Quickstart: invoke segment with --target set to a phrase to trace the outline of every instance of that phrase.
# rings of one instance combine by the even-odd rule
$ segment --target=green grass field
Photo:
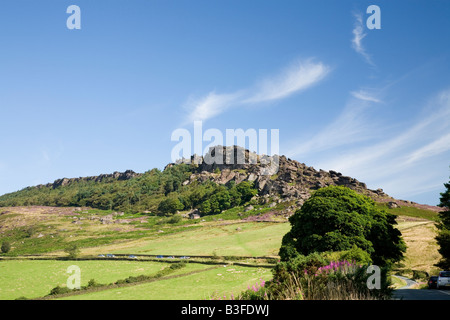
[[[200,300],[209,299],[213,296],[222,298],[225,296],[229,299],[232,293],[235,297],[248,287],[260,282],[260,279],[268,280],[272,278],[271,270],[266,268],[259,268],[235,266],[222,266],[215,269],[209,270],[203,272],[176,278],[164,280],[164,279],[149,283],[140,284],[128,287],[117,288],[103,291],[71,296],[62,298],[66,300],[131,300]]]
[[[82,249],[82,254],[115,253],[181,255],[277,256],[283,235],[290,229],[289,223],[258,223],[254,222],[226,224],[217,222],[207,223],[204,227],[196,229],[189,228],[185,231],[176,233],[162,234],[153,237],[127,241],[104,246]],[[143,261],[99,261],[17,260],[0,260],[0,299],[15,299],[20,297],[35,298],[46,296],[55,286],[64,286],[70,274],[65,272],[70,265],[78,265],[81,270],[81,286],[87,285],[89,280],[95,279],[97,283],[107,284],[132,276],[155,274],[170,263]],[[262,276],[265,280],[272,275],[269,269],[251,267],[229,266],[230,271],[209,271],[180,278],[136,285],[128,288],[121,288],[69,297],[71,299],[115,299],[204,299],[216,291],[233,292],[237,294]],[[188,263],[186,267],[169,275],[174,275],[208,268],[212,265]],[[117,292],[121,292],[121,297],[116,296]],[[193,285],[197,290],[191,290]]]
[[[422,209],[411,206],[403,206],[396,208],[389,208],[387,204],[385,203],[377,203],[377,207],[381,208],[385,210],[390,213],[394,214],[398,216],[407,216],[416,218],[420,218],[429,220],[434,221],[437,219],[438,215],[436,212],[429,210]]]
[[[13,212],[9,214],[8,225],[18,227],[3,237],[12,242],[14,251],[18,254],[44,254],[48,256],[67,256],[62,250],[69,242],[77,243],[80,247],[82,256],[95,256],[99,254],[115,253],[161,255],[210,256],[277,256],[282,238],[290,229],[290,223],[245,222],[240,219],[231,220],[215,220],[210,217],[205,221],[197,220],[193,221],[185,219],[177,225],[155,224],[155,217],[148,217],[145,223],[104,225],[95,220],[83,219],[80,224],[72,224],[73,217],[46,213],[44,208],[36,212],[16,209],[20,214]],[[131,284],[121,287],[89,292],[64,297],[60,299],[94,300],[137,299],[164,300],[208,299],[212,296],[220,297],[238,294],[261,279],[268,280],[273,276],[270,268],[228,265],[222,260],[213,258],[217,268],[210,270],[215,265],[201,264],[192,262],[168,275],[169,278],[159,278],[148,282]],[[133,276],[145,275],[149,276],[154,275],[170,264],[165,262],[147,261],[106,260],[76,261],[48,260],[28,260],[0,260],[0,300],[16,299],[20,297],[37,298],[45,296],[56,286],[65,286],[68,277],[67,268],[71,265],[78,265],[81,270],[81,285],[85,286],[92,279],[101,284],[108,284]],[[398,215],[398,228],[404,234],[408,247],[406,264],[412,269],[429,271],[429,262],[437,259],[432,226],[437,213],[412,207],[403,207],[386,210]],[[39,221],[31,235],[27,235],[28,225],[23,222]],[[421,251],[425,243],[430,243],[430,255],[425,257]],[[229,217],[237,212],[226,213]],[[121,219],[130,218],[123,215]],[[140,219],[147,218],[143,214]]]
[[[95,292],[64,297],[63,299],[87,300],[133,299],[167,300],[174,299],[180,300],[193,299],[208,299],[214,295],[222,296],[238,295],[241,291],[263,279],[267,280],[271,278],[271,270],[267,268],[259,268],[228,265],[218,265],[215,269],[207,270],[215,266],[192,263],[188,263],[185,267],[170,274],[169,277],[180,276],[175,278],[167,279],[160,278],[153,282]],[[56,286],[65,286],[70,274],[66,273],[67,267],[75,264],[81,268],[81,286],[86,285],[90,279],[95,279],[97,283],[109,284],[120,279],[124,279],[132,275],[152,275],[169,265],[165,263],[132,261],[66,261],[32,260],[11,260],[0,262],[1,285],[0,290],[0,300],[12,300],[20,297],[37,298],[45,296]],[[194,271],[200,271],[199,273],[189,274]]]
[[[255,223],[239,223],[235,224],[207,226],[200,229],[196,229],[167,235],[162,234],[156,237],[149,239],[144,239],[120,246],[116,245],[101,248],[102,251],[109,250],[114,253],[154,254],[171,255],[215,255],[222,256],[226,255],[245,256],[276,256],[281,245],[281,240],[284,234],[290,230],[290,223]]]
[[[169,264],[153,262],[125,261],[65,261],[43,260],[6,260],[0,262],[0,299],[15,299],[19,297],[34,298],[41,297],[49,293],[51,289],[57,286],[65,286],[67,279],[71,274],[66,273],[68,267],[75,264],[81,268],[81,285],[87,285],[89,280],[94,279],[99,283],[110,283],[120,279],[123,279],[131,275],[135,276],[144,274],[149,275],[154,274]]]

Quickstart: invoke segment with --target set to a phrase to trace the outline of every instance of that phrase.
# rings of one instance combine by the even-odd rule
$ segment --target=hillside
[[[380,189],[375,190],[367,189],[366,184],[351,177],[345,176],[338,172],[319,170],[283,156],[272,156],[258,155],[240,147],[225,147],[219,146],[212,148],[203,158],[195,155],[187,161],[168,164],[163,171],[153,169],[141,174],[128,170],[122,173],[104,174],[98,176],[60,179],[48,184],[25,188],[19,191],[3,195],[0,199],[0,207],[28,206],[87,207],[131,213],[141,212],[168,215],[185,210],[196,210],[203,215],[220,213],[224,210],[252,201],[250,204],[289,203],[284,213],[289,214],[302,205],[314,190],[331,185],[345,186],[369,196],[378,202],[390,202],[395,201]],[[278,164],[271,174],[267,174],[268,165],[276,160]],[[411,202],[403,201],[404,205],[415,205]]]
[[[80,249],[80,265],[88,276],[83,278],[85,286],[91,277],[105,284],[132,276],[150,275],[174,262],[182,261],[181,256],[188,256],[190,262],[177,279],[177,288],[186,288],[185,292],[173,293],[166,277],[153,282],[138,282],[128,289],[130,297],[149,297],[147,291],[155,292],[155,297],[171,297],[175,294],[184,299],[192,297],[191,288],[202,283],[203,290],[198,298],[204,298],[218,290],[238,292],[262,277],[270,279],[270,269],[277,259],[282,237],[291,229],[287,219],[316,189],[329,185],[344,185],[372,197],[379,207],[397,215],[398,228],[404,234],[408,249],[404,266],[400,271],[405,275],[418,271],[434,273],[433,265],[439,258],[434,237],[434,221],[437,209],[391,198],[380,190],[369,190],[362,182],[333,171],[317,170],[283,156],[279,156],[279,170],[271,175],[263,174],[267,164],[257,155],[257,164],[239,163],[208,164],[200,157],[193,156],[187,163],[170,163],[161,171],[155,168],[142,174],[129,171],[91,177],[58,179],[53,183],[31,187],[0,197],[0,243],[9,242],[12,250],[0,256],[2,272],[10,279],[17,279],[19,270],[31,270],[29,279],[35,282],[33,286],[20,286],[13,280],[5,284],[7,289],[2,292],[3,298],[14,299],[23,296],[37,298],[46,294],[57,285],[64,285],[66,268],[74,262],[67,259],[66,249],[72,245]],[[99,295],[116,299],[114,288],[105,287]],[[225,160],[238,148],[223,149]],[[247,158],[251,156],[248,150],[239,149]],[[58,267],[60,278],[51,278]],[[115,254],[115,258],[104,258],[108,254]],[[98,269],[110,271],[99,274]],[[122,286],[119,292],[128,292]],[[80,296],[88,298],[90,293]]]
[[[99,209],[120,211],[129,213],[150,212],[166,214],[178,211],[198,209],[201,214],[214,214],[248,201],[252,196],[255,203],[291,201],[294,207],[300,206],[313,190],[329,185],[343,185],[376,198],[389,198],[380,190],[368,190],[366,185],[353,178],[344,176],[337,172],[318,170],[282,156],[278,157],[279,164],[278,171],[271,175],[264,174],[266,165],[262,163],[263,158],[240,147],[223,147],[223,164],[207,164],[206,160],[214,155],[214,148],[204,157],[193,156],[188,163],[173,163],[166,166],[163,171],[153,169],[141,174],[130,170],[123,173],[104,174],[91,177],[63,178],[47,184],[30,187],[0,197],[0,206],[31,206],[90,207]],[[168,198],[172,201],[167,209],[162,209],[160,203]],[[249,164],[249,156],[256,156],[258,160],[256,164]],[[236,161],[240,154],[245,155],[245,163]],[[210,204],[202,205],[206,200],[210,200]]]

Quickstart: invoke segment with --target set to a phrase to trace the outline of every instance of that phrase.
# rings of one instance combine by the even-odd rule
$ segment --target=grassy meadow
[[[6,260],[0,262],[0,299],[15,299],[20,297],[33,298],[41,297],[48,294],[53,287],[60,286],[65,286],[68,277],[67,268],[72,265],[77,265],[81,271],[81,286],[87,285],[89,280],[94,279],[100,283],[110,283],[117,280],[125,278],[131,275],[154,274],[169,264],[161,263],[154,263],[135,261],[67,261],[45,260]]]
[[[212,297],[225,297],[230,298],[232,294],[236,297],[239,293],[263,279],[268,281],[272,276],[270,269],[238,266],[224,266],[198,273],[185,275],[177,278],[163,279],[149,283],[139,284],[132,286],[112,289],[103,291],[71,296],[60,299],[79,300],[113,300],[117,299],[126,300],[200,300],[208,300]],[[200,268],[198,264],[195,268]]]
[[[441,256],[438,251],[438,246],[435,238],[437,229],[433,222],[429,221],[417,220],[415,221],[399,222],[399,228],[407,246],[407,249],[403,263],[402,274],[406,276],[413,277],[413,270],[423,271],[428,273],[430,275],[436,275],[439,269],[433,265],[440,260]]]
[[[204,299],[221,290],[228,294],[233,293],[238,294],[254,281],[272,276],[270,269],[232,265],[232,261],[223,262],[219,256],[268,256],[277,257],[282,237],[290,228],[289,223],[247,222],[240,220],[220,220],[206,219],[202,221],[185,220],[173,225],[157,222],[155,217],[140,215],[116,217],[119,223],[109,224],[101,224],[91,216],[103,217],[111,213],[97,210],[81,212],[76,215],[62,213],[58,210],[47,210],[41,207],[34,211],[27,208],[11,208],[11,213],[1,216],[10,228],[3,233],[4,239],[11,241],[13,249],[11,254],[0,260],[0,299],[39,298],[49,294],[50,290],[58,286],[64,287],[70,274],[66,273],[67,267],[75,264],[81,268],[81,285],[85,286],[92,279],[101,284],[109,284],[130,276],[153,275],[169,265],[171,261],[112,260],[74,260],[70,261],[58,260],[68,255],[61,249],[69,243],[76,243],[81,249],[80,258],[112,253],[168,255],[201,255],[218,257],[208,264],[194,263],[194,259],[183,268],[169,274],[180,278],[168,279],[162,278],[150,283],[137,283],[127,287],[65,297],[67,299],[115,299],[120,295],[120,299]],[[32,260],[24,255],[32,254],[34,258],[42,257],[51,258],[56,260]],[[215,266],[225,269],[218,271],[209,269]],[[191,290],[194,284],[197,290]]]
[[[289,223],[263,223],[250,222],[246,223],[241,223],[208,225],[202,228],[185,231],[166,235],[162,234],[148,239],[141,239],[127,243],[121,243],[99,248],[86,249],[85,252],[89,254],[110,252],[117,253],[124,253],[164,255],[206,255],[229,256],[277,256],[281,243],[282,236],[288,231],[290,227]]]
[[[204,256],[216,256],[207,263],[196,263],[194,258],[182,268],[153,281],[133,283],[125,286],[109,288],[56,298],[92,300],[137,299],[163,300],[208,299],[212,297],[235,296],[261,279],[268,280],[272,277],[271,269],[260,266],[241,266],[230,260],[220,260],[224,256],[277,257],[282,238],[291,228],[288,222],[278,223],[247,221],[237,218],[236,209],[221,215],[230,219],[213,218],[192,220],[184,219],[174,224],[144,214],[117,216],[112,224],[99,224],[99,218],[110,215],[110,211],[61,212],[55,209],[39,208],[35,210],[21,206],[21,208],[11,208],[10,212],[1,216],[1,222],[7,226],[0,235],[0,239],[11,241],[13,249],[11,254],[0,259],[0,300],[9,300],[24,297],[33,299],[46,296],[56,286],[64,287],[69,276],[66,272],[68,265],[78,265],[81,270],[81,285],[85,286],[92,279],[101,284],[110,284],[131,276],[154,275],[170,265],[170,261],[116,260],[57,260],[67,255],[62,249],[69,243],[76,243],[81,249],[81,257],[95,257],[99,254],[130,254]],[[414,270],[424,271],[431,274],[436,271],[433,264],[439,260],[435,235],[434,219],[437,213],[417,208],[403,207],[387,210],[398,215],[397,228],[401,231],[408,248],[401,273],[406,276]],[[52,260],[31,260],[23,254],[31,254],[56,259]]]

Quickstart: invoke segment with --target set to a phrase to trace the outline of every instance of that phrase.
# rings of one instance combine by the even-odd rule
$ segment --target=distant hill
[[[204,157],[194,155],[189,159],[169,164],[163,170],[153,169],[143,173],[136,173],[130,170],[90,177],[68,178],[59,179],[51,183],[25,188],[19,191],[0,196],[0,207],[37,205],[42,206],[82,207],[86,206],[94,208],[127,212],[152,212],[166,215],[181,210],[198,210],[203,214],[213,214],[251,200],[256,203],[264,203],[289,201],[293,209],[301,206],[314,190],[331,185],[345,186],[370,197],[379,202],[387,202],[393,200],[382,189],[372,190],[367,188],[364,183],[335,171],[318,170],[283,156],[271,156],[259,155],[237,146],[228,147],[218,146],[211,149]],[[276,161],[277,165],[270,174],[268,168]],[[255,163],[249,163],[253,159]]]

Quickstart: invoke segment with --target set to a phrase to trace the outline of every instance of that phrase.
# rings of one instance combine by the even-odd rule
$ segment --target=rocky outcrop
[[[372,190],[368,189],[365,183],[361,182],[356,179],[332,170],[328,171],[319,170],[283,156],[274,156],[258,155],[240,147],[235,146],[229,147],[217,146],[211,148],[203,158],[196,155],[191,157],[190,163],[196,166],[195,172],[182,185],[187,185],[195,181],[201,182],[210,181],[220,184],[226,184],[233,181],[237,184],[243,181],[253,181],[260,197],[269,196],[277,196],[282,199],[297,200],[300,204],[309,197],[313,190],[332,185],[345,186],[374,198],[383,197],[388,197],[382,189]],[[267,168],[273,165],[276,161],[276,169],[268,174]]]
[[[372,190],[368,189],[366,185],[356,179],[332,170],[328,171],[320,170],[283,156],[276,155],[272,156],[264,155],[259,155],[246,149],[236,146],[227,147],[221,146],[216,146],[211,148],[205,156],[194,155],[189,159],[168,164],[165,169],[169,168],[183,162],[191,165],[191,176],[181,184],[186,186],[196,181],[200,183],[210,181],[223,185],[232,182],[238,184],[244,181],[253,182],[255,187],[258,191],[257,197],[259,202],[268,204],[294,200],[295,206],[301,206],[305,200],[309,198],[312,191],[331,185],[346,186],[360,193],[365,194],[377,200],[393,199],[384,193],[382,189]],[[74,182],[87,181],[103,182],[119,180],[128,180],[143,175],[127,169],[124,173],[117,172],[95,176],[79,178],[67,178],[59,179],[46,185],[40,185],[36,188],[48,187],[55,188],[69,185]]]
[[[103,182],[108,179],[117,180],[128,180],[142,175],[131,170],[127,170],[123,173],[119,172],[115,172],[111,174],[102,174],[98,176],[94,176],[74,178],[64,178],[56,180],[52,183],[44,185],[40,185],[36,186],[38,188],[47,187],[55,189],[61,186],[65,186],[70,184],[74,182],[87,181]]]

